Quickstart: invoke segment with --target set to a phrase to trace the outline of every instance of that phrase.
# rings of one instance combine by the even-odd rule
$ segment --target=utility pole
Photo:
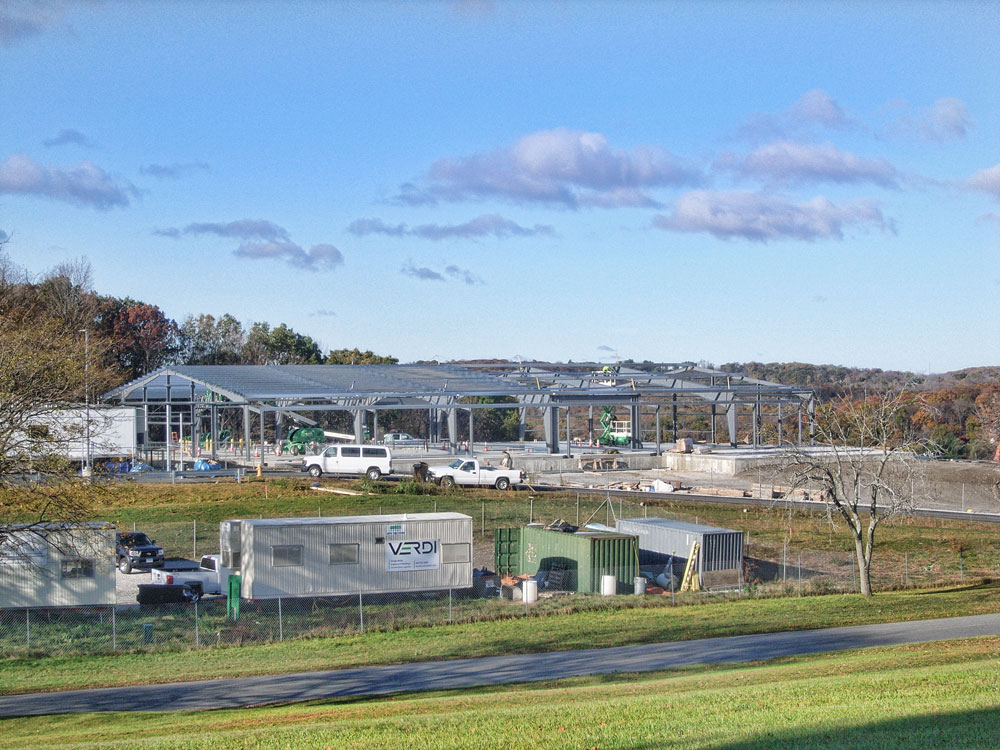
[[[86,412],[85,439],[86,443],[85,448],[85,466],[83,474],[87,477],[92,476],[91,448],[89,384],[89,330],[85,329],[78,331],[84,334],[85,342],[85,406]]]

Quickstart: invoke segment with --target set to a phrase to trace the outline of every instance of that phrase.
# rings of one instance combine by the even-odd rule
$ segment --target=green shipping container
[[[600,593],[602,575],[614,575],[618,581],[617,593],[632,593],[635,578],[638,574],[638,545],[636,536],[612,532],[586,531],[576,533],[548,530],[540,526],[529,526],[521,529],[499,529],[496,533],[496,559],[498,571],[503,572],[505,561],[513,574],[534,574],[541,571],[561,570],[562,582],[559,588],[584,593]],[[518,532],[516,552],[509,532]],[[514,555],[520,560],[516,571],[509,561]],[[500,546],[504,546],[505,559],[501,559]]]

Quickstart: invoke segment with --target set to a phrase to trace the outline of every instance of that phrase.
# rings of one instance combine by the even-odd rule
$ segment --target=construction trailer
[[[636,536],[617,532],[582,530],[571,532],[549,529],[538,523],[521,528],[498,529],[495,535],[495,562],[498,572],[507,575],[536,575],[544,571],[544,587],[585,593],[600,593],[603,575],[615,575],[618,593],[628,593],[632,591],[638,571],[638,549]]]
[[[705,574],[721,571],[735,571],[734,576],[742,572],[744,544],[743,532],[706,525],[661,518],[631,518],[617,520],[616,528],[618,532],[634,535],[638,538],[639,560],[641,566],[666,565],[672,563],[675,568],[686,566],[694,544],[697,544],[693,569],[704,579]]]
[[[100,523],[80,524],[51,524],[14,526],[0,537],[0,607],[59,607],[93,605],[114,605],[116,601],[115,529],[112,525]]]
[[[88,408],[78,407],[57,412],[50,427],[56,430],[67,457],[72,461],[85,462],[89,454],[91,460],[114,458],[131,458],[141,453],[146,447],[145,409],[141,408],[92,405]],[[88,415],[90,429],[88,434]]]
[[[435,591],[472,588],[472,518],[462,513],[431,513],[279,519],[248,519],[224,521],[220,526],[220,546],[223,565],[240,572],[240,597],[250,599]]]

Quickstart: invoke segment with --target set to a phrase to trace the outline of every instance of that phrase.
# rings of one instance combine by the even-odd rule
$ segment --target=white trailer
[[[134,407],[115,407],[91,405],[89,409],[89,452],[92,460],[110,458],[132,458],[145,447],[145,422],[143,409]],[[87,456],[88,440],[87,421],[88,409],[81,407],[63,410],[56,415],[54,428],[63,436],[59,441],[65,446],[64,453],[69,460],[84,462]]]
[[[88,524],[54,524],[17,526],[0,534],[0,607],[51,607],[97,605],[112,605],[116,603],[115,554],[115,528],[109,524],[92,523]]]
[[[238,568],[241,578],[241,596],[248,599],[432,591],[472,587],[472,517],[457,513],[421,513],[365,516],[285,519],[248,519],[224,522],[219,526],[223,566]]]

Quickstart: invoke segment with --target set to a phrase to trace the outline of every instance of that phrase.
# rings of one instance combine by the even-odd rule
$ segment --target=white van
[[[363,475],[371,480],[377,480],[383,475],[392,473],[391,452],[388,447],[349,444],[329,446],[318,455],[309,456],[303,459],[301,471],[307,472],[314,477],[321,477],[324,473],[329,474]]]

